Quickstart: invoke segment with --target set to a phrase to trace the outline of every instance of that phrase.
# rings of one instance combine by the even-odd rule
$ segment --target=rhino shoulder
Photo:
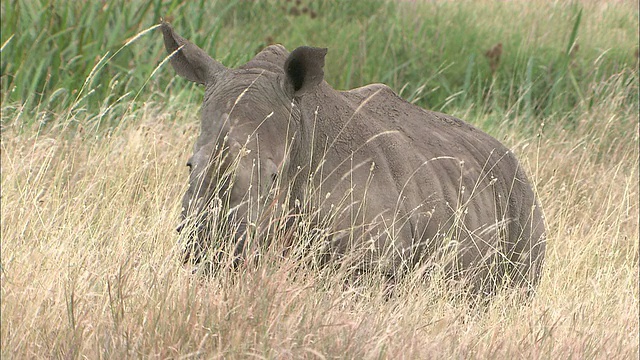
[[[373,83],[375,84],[370,84],[343,92],[344,95],[351,98],[362,100],[376,96],[388,96],[397,96],[393,90],[385,84],[379,83]]]

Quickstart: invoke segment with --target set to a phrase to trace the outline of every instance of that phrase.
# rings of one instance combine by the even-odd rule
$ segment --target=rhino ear
[[[327,48],[319,48],[302,46],[295,49],[289,56],[284,64],[284,68],[287,80],[293,89],[294,96],[300,96],[310,91],[323,81],[324,73],[323,69],[325,62],[325,57],[327,52]]]
[[[201,84],[207,84],[213,82],[220,74],[226,70],[224,66],[212,58],[204,51],[192,43],[178,35],[167,22],[162,22],[161,27],[163,35],[165,47],[168,53],[171,54],[178,50],[170,59],[171,64],[177,73],[189,80]]]

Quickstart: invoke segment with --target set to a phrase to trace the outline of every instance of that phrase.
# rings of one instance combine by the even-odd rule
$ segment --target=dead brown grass
[[[83,131],[20,129],[20,119],[3,119],[2,150],[2,201],[1,344],[2,358],[282,358],[586,358],[626,359],[638,357],[638,132],[637,109],[627,109],[614,99],[584,114],[578,128],[568,131],[559,126],[546,126],[538,136],[526,136],[512,129],[496,134],[511,145],[533,175],[546,213],[549,230],[547,262],[537,296],[528,305],[518,304],[507,294],[498,297],[483,311],[471,310],[463,303],[446,300],[437,284],[408,283],[401,286],[397,297],[384,301],[379,284],[345,290],[341,283],[319,274],[294,272],[294,260],[276,260],[205,281],[193,276],[181,267],[175,252],[179,199],[186,185],[186,160],[198,128],[188,115],[159,112],[152,104],[128,116],[123,127],[106,131]]]

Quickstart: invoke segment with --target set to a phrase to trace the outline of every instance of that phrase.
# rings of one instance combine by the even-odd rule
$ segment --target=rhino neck
[[[307,94],[301,98],[295,100],[300,112],[300,120],[296,122],[297,126],[295,140],[292,144],[289,159],[288,175],[291,185],[292,200],[306,199],[309,206],[313,206],[314,192],[320,185],[325,178],[327,173],[331,172],[330,165],[336,159],[350,156],[349,141],[352,121],[361,115],[354,113],[355,107],[344,96],[341,92],[335,90],[324,81],[315,92]]]

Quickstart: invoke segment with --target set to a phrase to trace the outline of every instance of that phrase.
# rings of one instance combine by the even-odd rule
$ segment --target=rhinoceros
[[[324,238],[335,260],[358,250],[362,254],[354,267],[361,271],[376,270],[391,277],[411,269],[444,260],[442,268],[455,279],[467,279],[472,291],[489,292],[506,285],[533,291],[539,281],[545,253],[545,232],[544,217],[531,184],[513,152],[488,134],[457,118],[421,108],[404,100],[384,84],[373,84],[346,91],[334,90],[324,79],[325,48],[301,46],[289,53],[281,44],[268,46],[247,63],[235,69],[225,67],[201,49],[176,33],[167,22],[161,24],[165,46],[174,70],[184,78],[205,86],[200,131],[193,154],[187,163],[190,170],[189,186],[183,198],[182,222],[177,231],[190,228],[184,259],[193,263],[201,261],[210,245],[213,222],[231,224],[225,238],[233,244],[238,256],[242,256],[250,227],[256,227],[260,201],[276,187],[288,194],[284,204],[292,214],[308,214],[328,235]]]

